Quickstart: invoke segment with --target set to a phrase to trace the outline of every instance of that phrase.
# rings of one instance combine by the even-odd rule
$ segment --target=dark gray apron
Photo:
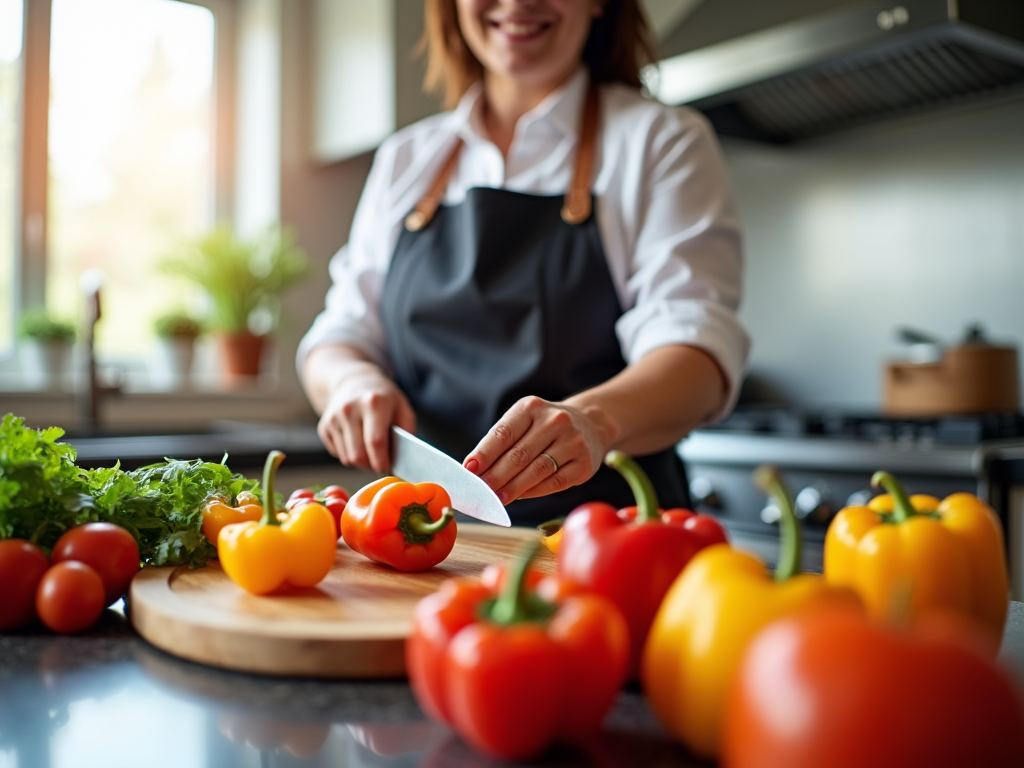
[[[434,187],[432,209],[401,232],[384,285],[380,308],[396,380],[418,415],[418,435],[461,461],[514,402],[531,394],[555,402],[610,379],[625,367],[614,327],[622,312],[594,218],[589,186],[589,162],[577,157],[577,172],[585,165],[584,221],[568,224],[564,196],[538,196],[491,188],[470,188],[463,203],[452,206],[437,205],[459,153],[457,147]],[[508,508],[513,524],[532,525],[566,514],[583,502],[603,500],[619,507],[633,503],[628,485],[615,471],[603,466],[589,482],[549,496],[512,502]],[[663,508],[689,505],[683,465],[672,449],[637,458],[655,484]],[[596,88],[591,88],[584,120],[596,123]],[[580,156],[593,152],[593,124],[589,143],[581,131]]]

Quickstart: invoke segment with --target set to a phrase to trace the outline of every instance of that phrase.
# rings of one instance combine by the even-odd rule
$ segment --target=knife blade
[[[500,526],[511,527],[511,522],[507,512],[492,489],[481,479],[467,470],[459,463],[438,449],[399,427],[393,425],[391,442],[392,460],[391,474],[411,483],[430,482],[441,485],[449,494],[454,509],[471,517]]]

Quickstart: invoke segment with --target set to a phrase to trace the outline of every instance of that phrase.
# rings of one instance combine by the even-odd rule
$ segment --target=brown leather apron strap
[[[458,159],[464,144],[461,138],[459,138],[428,191],[406,218],[405,223],[406,229],[413,232],[420,230],[430,222],[442,200],[450,178],[457,164]]]
[[[585,222],[592,214],[591,180],[598,122],[598,86],[591,81],[588,88],[582,119],[573,180],[565,198],[565,203],[561,211],[561,217],[567,223],[576,225]]]
[[[573,178],[561,211],[561,217],[567,223],[575,225],[585,222],[592,214],[592,199],[590,189],[598,123],[598,87],[592,81],[587,88]],[[459,138],[429,189],[405,220],[406,229],[413,232],[423,229],[432,219],[440,204],[463,147],[463,141]]]

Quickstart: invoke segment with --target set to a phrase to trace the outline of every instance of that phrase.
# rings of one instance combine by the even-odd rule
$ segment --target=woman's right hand
[[[415,414],[408,401],[396,384],[376,365],[367,361],[346,360],[342,363],[337,360],[332,388],[327,396],[317,430],[327,450],[344,464],[383,473],[389,471],[391,466],[390,445],[390,429],[393,424],[415,433],[416,423]]]

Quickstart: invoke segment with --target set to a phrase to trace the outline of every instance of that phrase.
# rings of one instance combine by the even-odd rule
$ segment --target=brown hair
[[[646,22],[636,0],[607,0],[602,14],[593,21],[582,55],[593,79],[598,82],[619,82],[635,88],[642,88],[640,72],[643,67],[656,61],[655,50]],[[425,90],[442,93],[444,107],[453,108],[467,89],[483,76],[483,66],[469,48],[463,37],[459,26],[455,0],[426,0],[424,33],[417,50],[427,52],[427,67],[424,83]]]

